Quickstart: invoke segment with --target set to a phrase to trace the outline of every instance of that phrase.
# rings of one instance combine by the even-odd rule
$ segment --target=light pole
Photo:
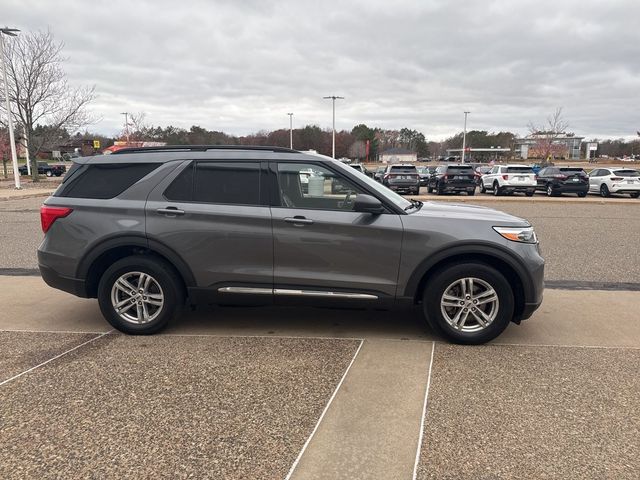
[[[15,188],[19,189],[21,188],[20,175],[18,168],[17,154],[15,144],[12,116],[10,105],[5,61],[4,50],[4,35],[16,37],[19,30],[17,29],[5,27],[0,29],[0,60],[2,64],[4,89],[6,105],[8,130],[9,130],[10,143],[12,158],[12,162],[14,174]]]
[[[325,99],[332,99],[333,124],[332,145],[332,156],[335,160],[335,131],[336,133],[335,126],[335,103],[336,99],[344,99],[344,97],[338,96],[326,96],[322,98]]]
[[[464,111],[464,120],[463,141],[462,152],[461,163],[464,164],[465,162],[466,142],[466,135],[467,115],[471,112],[467,111]]]
[[[290,149],[293,149],[293,136],[292,121],[293,113],[287,113],[287,114],[290,118]]]
[[[129,145],[129,129],[128,116],[128,112],[121,112],[121,114],[125,116],[125,132],[127,144],[128,147]]]

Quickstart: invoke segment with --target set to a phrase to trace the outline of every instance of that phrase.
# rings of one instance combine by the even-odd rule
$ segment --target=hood
[[[415,216],[434,217],[456,219],[466,219],[472,221],[486,221],[498,226],[530,226],[530,223],[524,219],[501,211],[481,206],[464,204],[426,201],[420,210],[409,215]]]

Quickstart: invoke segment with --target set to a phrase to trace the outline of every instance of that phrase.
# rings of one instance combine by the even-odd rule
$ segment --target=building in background
[[[396,163],[413,162],[417,162],[417,152],[402,148],[390,148],[380,153],[378,160],[383,163]]]
[[[545,159],[547,151],[552,158],[570,160],[579,160],[581,157],[581,145],[584,138],[573,134],[561,134],[550,137],[549,134],[541,133],[529,135],[525,137],[515,139],[514,148],[514,153],[515,157],[523,159]]]

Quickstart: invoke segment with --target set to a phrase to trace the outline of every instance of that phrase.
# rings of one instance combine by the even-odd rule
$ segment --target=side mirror
[[[370,195],[364,194],[358,194],[354,201],[354,211],[359,212],[376,214],[380,214],[385,211],[384,207],[380,201],[376,198]]]

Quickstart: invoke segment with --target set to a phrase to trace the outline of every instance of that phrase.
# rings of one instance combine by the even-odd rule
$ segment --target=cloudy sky
[[[102,119],[89,130],[111,134],[121,129],[123,111],[145,112],[149,124],[187,127],[194,124],[239,135],[289,126],[286,112],[294,112],[294,125],[316,124],[326,128],[331,126],[331,104],[321,96],[340,95],[347,98],[337,103],[336,127],[349,129],[359,123],[386,128],[410,127],[424,132],[428,139],[441,139],[462,130],[463,110],[470,110],[468,128],[526,133],[528,121],[541,122],[560,105],[573,132],[591,137],[631,137],[640,129],[640,0],[514,0],[312,1],[228,0],[193,1],[3,0],[2,16],[7,25],[27,31],[51,29],[56,38],[65,42],[66,70],[72,84],[95,85],[99,95],[91,110]]]

